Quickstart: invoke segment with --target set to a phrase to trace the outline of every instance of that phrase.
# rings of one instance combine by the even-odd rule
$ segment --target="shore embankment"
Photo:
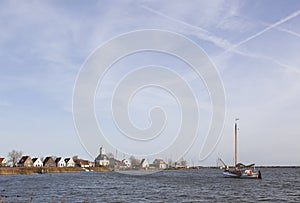
[[[91,167],[87,168],[75,167],[65,167],[61,168],[55,167],[51,168],[47,167],[39,167],[41,168],[33,167],[0,167],[0,175],[12,175],[31,174],[35,174],[56,173],[62,173],[83,172],[91,171],[98,172],[106,172],[117,171],[119,170],[114,170],[104,167]],[[191,170],[212,169],[219,169],[219,167],[211,166],[194,166],[196,167],[180,168],[169,168],[163,169],[149,168],[146,170],[159,170],[157,171],[164,170]],[[300,168],[300,166],[258,166],[255,168]],[[139,169],[137,170],[143,171],[146,169]],[[124,170],[127,171],[131,171],[129,170]]]
[[[61,168],[53,167],[54,168],[46,167],[0,167],[0,175],[11,175],[30,174],[35,174],[54,173],[65,173],[78,172],[93,171],[106,172],[111,171],[111,170],[105,167],[93,167],[89,168],[71,167],[65,167]]]

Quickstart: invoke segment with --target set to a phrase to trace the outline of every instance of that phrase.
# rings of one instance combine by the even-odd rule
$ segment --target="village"
[[[168,165],[163,159],[157,158],[151,164],[146,158],[140,159],[136,159],[133,155],[129,158],[125,158],[121,160],[116,159],[111,153],[107,154],[104,147],[100,147],[99,154],[93,161],[82,159],[77,156],[65,158],[62,157],[48,156],[44,158],[33,158],[28,155],[23,156],[18,160],[8,160],[4,157],[0,157],[0,167],[21,167],[30,168],[34,167],[41,168],[69,168],[73,167],[82,168],[86,170],[92,170],[93,167],[103,167],[107,168],[111,170],[144,170],[151,169],[155,170],[171,168],[186,168],[187,166],[186,161],[177,162],[173,163],[169,160]]]

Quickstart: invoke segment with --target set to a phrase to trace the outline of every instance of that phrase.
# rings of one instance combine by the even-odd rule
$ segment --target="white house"
[[[149,164],[147,160],[146,159],[142,159],[141,163],[141,167],[144,168],[148,168],[149,166]]]
[[[155,159],[153,162],[154,167],[157,168],[163,169],[167,168],[167,164],[161,159]]]
[[[66,167],[75,167],[75,163],[73,159],[71,158],[65,158],[65,160],[64,160],[66,164]]]
[[[131,161],[127,159],[124,159],[121,161],[125,164],[127,168],[131,168]]]
[[[56,158],[55,162],[57,167],[66,167],[66,163],[62,157],[58,157],[60,158]]]
[[[100,154],[96,157],[95,162],[95,166],[108,166],[110,162],[109,163],[109,159],[107,155],[106,154],[105,149],[104,147],[100,147]]]
[[[43,167],[43,161],[42,163],[41,159],[38,158],[34,158],[32,159],[33,163],[33,167]]]

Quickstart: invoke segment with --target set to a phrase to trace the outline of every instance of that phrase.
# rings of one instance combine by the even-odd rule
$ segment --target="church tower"
[[[106,155],[105,148],[104,147],[100,147],[100,155]]]

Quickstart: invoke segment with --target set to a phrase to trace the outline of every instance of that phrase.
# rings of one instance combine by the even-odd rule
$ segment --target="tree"
[[[187,161],[182,159],[180,162],[181,167],[187,167]]]
[[[114,159],[114,157],[113,153],[108,153],[107,155],[109,159]]]
[[[12,150],[12,151],[8,153],[8,163],[10,163],[13,165],[11,166],[16,166],[16,165],[18,161],[22,156],[23,152],[21,151]]]
[[[132,154],[132,157],[131,155],[129,159],[133,168],[138,168],[140,166],[141,162],[138,158],[137,160]]]
[[[168,166],[170,169],[173,165],[173,162],[171,158],[169,158],[168,161]]]
[[[109,167],[110,168],[114,168],[115,166],[115,159],[113,154],[112,153],[108,153],[107,158],[108,156],[109,162],[108,168]]]

